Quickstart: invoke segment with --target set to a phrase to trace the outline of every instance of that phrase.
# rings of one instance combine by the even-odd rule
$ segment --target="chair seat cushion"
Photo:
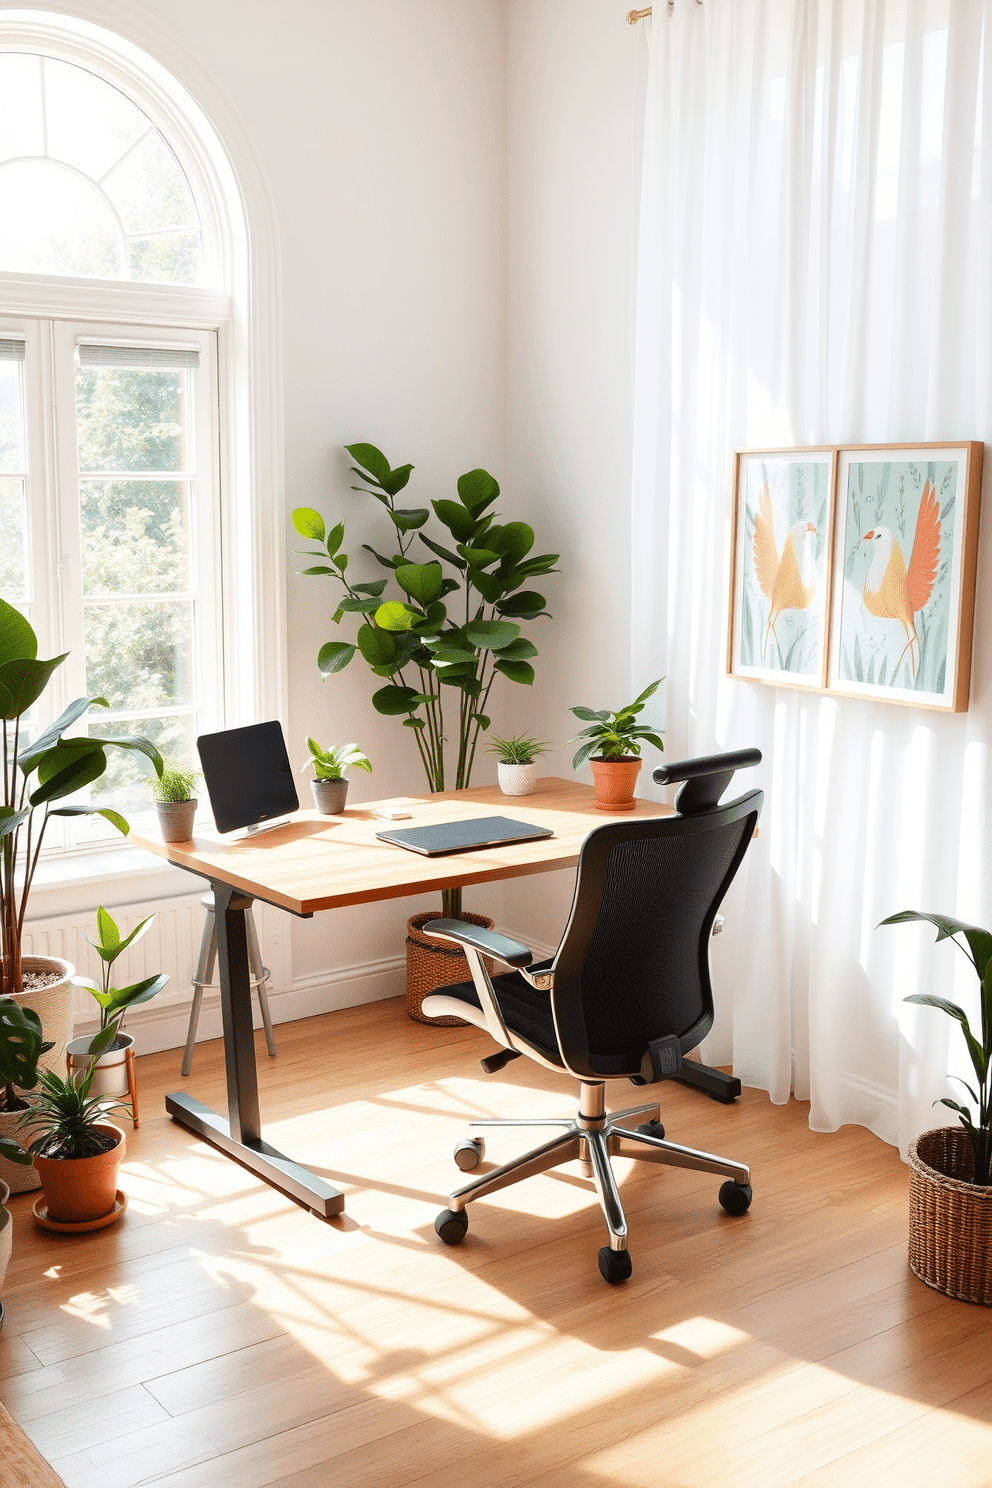
[[[499,1010],[508,1029],[518,1034],[532,1044],[549,1060],[560,1067],[564,1067],[558,1047],[549,994],[534,988],[517,973],[493,977],[493,987]],[[438,993],[480,1010],[480,1003],[473,982],[465,982],[436,989]]]

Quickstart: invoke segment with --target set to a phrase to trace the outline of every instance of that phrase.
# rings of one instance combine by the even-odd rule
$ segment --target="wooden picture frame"
[[[979,440],[895,445],[842,446],[838,449],[834,566],[827,687],[829,692],[949,712],[965,712],[969,699],[983,450]]]
[[[836,450],[832,445],[779,450],[741,450],[735,451],[730,604],[726,672],[738,678],[821,691],[826,686],[830,616]]]

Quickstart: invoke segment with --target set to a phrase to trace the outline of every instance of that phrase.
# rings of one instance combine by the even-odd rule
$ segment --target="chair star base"
[[[468,1229],[466,1206],[473,1200],[572,1161],[578,1161],[594,1180],[609,1234],[609,1246],[600,1251],[600,1271],[611,1285],[630,1278],[629,1257],[613,1259],[610,1254],[627,1253],[627,1224],[610,1158],[619,1157],[722,1175],[728,1180],[720,1188],[719,1201],[728,1214],[743,1214],[751,1203],[750,1171],[745,1164],[678,1144],[650,1132],[652,1126],[660,1126],[658,1104],[639,1106],[607,1114],[604,1085],[581,1082],[579,1111],[573,1119],[472,1121],[470,1127],[504,1128],[530,1126],[560,1128],[559,1134],[518,1157],[467,1182],[449,1194],[449,1207],[438,1216],[434,1228],[442,1240],[449,1245],[460,1243]],[[456,1160],[461,1168],[477,1165],[484,1155],[484,1142],[470,1138],[456,1145]],[[650,1115],[652,1119],[633,1131],[626,1123],[633,1117]]]

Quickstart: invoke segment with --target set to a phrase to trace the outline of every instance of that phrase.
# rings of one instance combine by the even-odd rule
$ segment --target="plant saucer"
[[[127,1195],[118,1189],[113,1209],[104,1215],[92,1220],[76,1222],[57,1221],[49,1216],[47,1205],[42,1195],[37,1199],[31,1209],[38,1224],[47,1230],[65,1233],[78,1233],[91,1231],[106,1227],[118,1220],[125,1211],[128,1201]]]

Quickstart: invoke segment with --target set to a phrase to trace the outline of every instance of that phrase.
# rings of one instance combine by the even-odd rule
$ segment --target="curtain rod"
[[[630,10],[626,16],[627,23],[632,26],[642,19],[651,16],[653,12],[653,7],[648,7],[640,10],[634,9]],[[674,9],[674,0],[668,0],[668,8],[670,14]],[[697,5],[702,5],[703,0],[696,0]]]

